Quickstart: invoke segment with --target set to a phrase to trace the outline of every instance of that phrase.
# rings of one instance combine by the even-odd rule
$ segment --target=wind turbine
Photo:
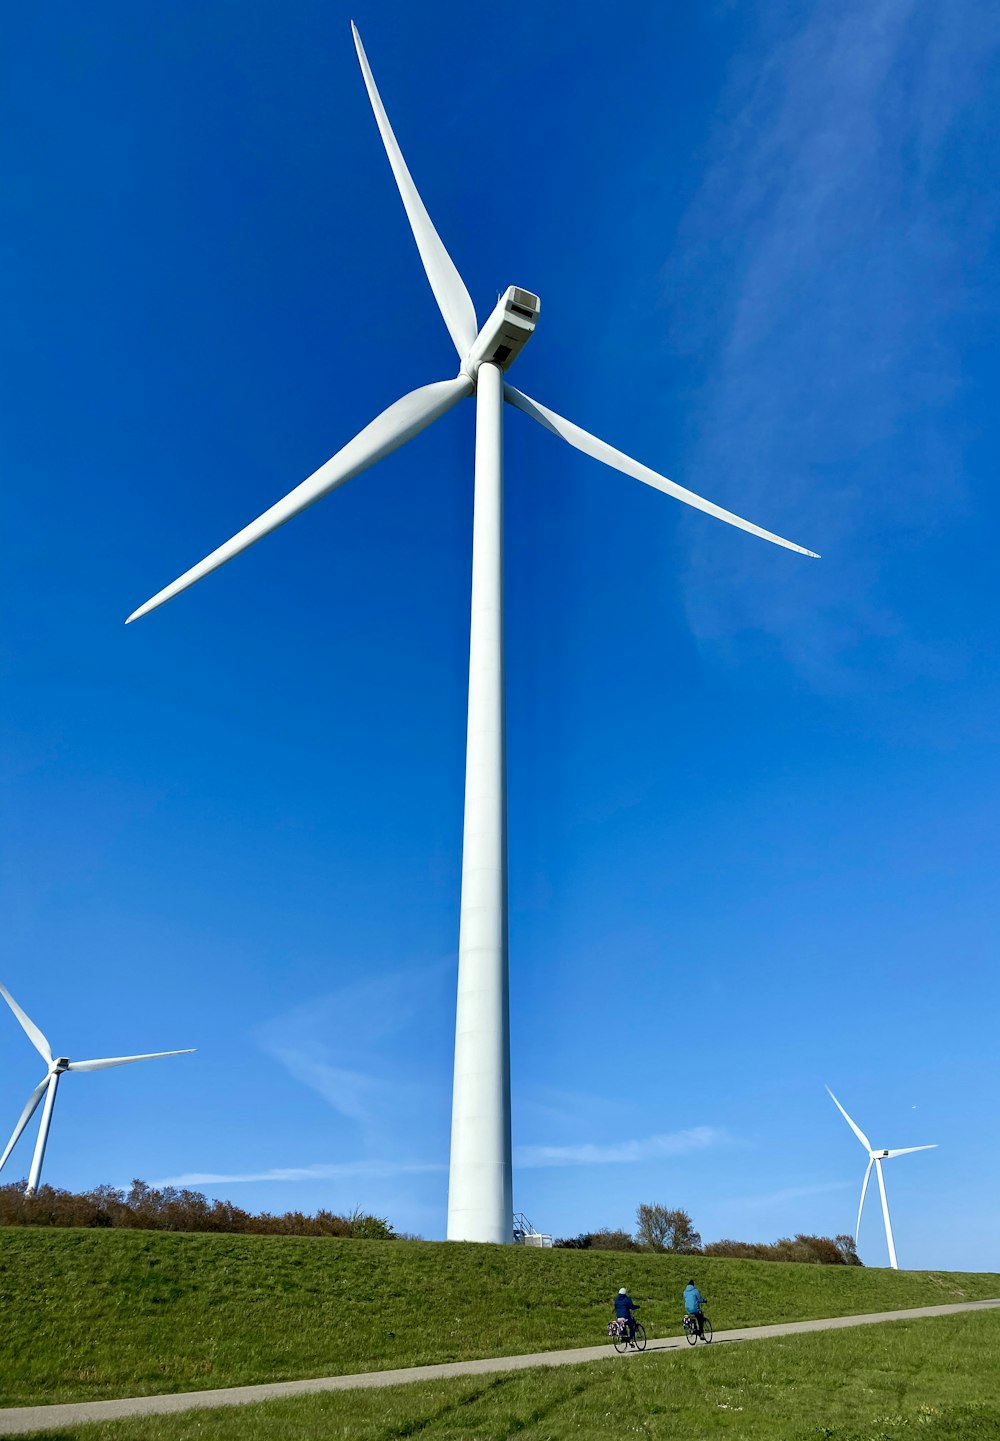
[[[502,1242],[513,1240],[510,1107],[503,606],[502,414],[505,401],[582,452],[683,502],[764,539],[807,556],[816,555],[699,496],[636,461],[514,388],[503,378],[535,330],[541,305],[535,293],[510,285],[480,328],[470,295],[422,203],[389,122],[356,27],[351,28],[367,92],[425,272],[461,363],[457,376],[420,387],[390,405],[323,466],[245,528],[146,602],[128,618],[131,622],[169,600],[409,440],[473,393],[477,401],[466,780],[448,1226],[448,1239]]]
[[[38,1187],[59,1080],[65,1072],[92,1072],[142,1060],[193,1053],[192,1049],[72,1062],[68,1057],[53,1057],[48,1040],[21,1008],[4,986],[0,983],[0,991],[30,1040],[47,1065],[46,1075],[29,1097],[27,1102],[0,1160],[0,1172],[44,1096],[44,1106],[25,1194],[33,1195]]]
[[[884,1160],[929,1149],[937,1149],[937,1143],[913,1147],[882,1150],[873,1149],[868,1138],[848,1114],[831,1089],[826,1086],[829,1095],[868,1154],[869,1158],[862,1186],[854,1241],[858,1241],[861,1216],[872,1167],[875,1167],[880,1193],[890,1265],[891,1269],[898,1269],[898,1265],[891,1225],[882,1165]]]

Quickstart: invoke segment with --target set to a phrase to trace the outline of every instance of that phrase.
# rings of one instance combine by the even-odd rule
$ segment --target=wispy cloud
[[[608,1144],[546,1145],[529,1145],[516,1148],[514,1164],[521,1169],[536,1169],[554,1167],[602,1165],[621,1163],[633,1163],[677,1156],[725,1143],[728,1138],[723,1131],[704,1126],[678,1132]]]
[[[622,1108],[621,1097],[615,1094],[603,1095],[595,1092],[540,1085],[531,1078],[523,1078],[515,1097],[515,1109],[522,1127],[536,1133],[569,1135],[611,1131],[621,1125]]]
[[[267,1048],[272,1057],[286,1068],[293,1077],[318,1093],[340,1114],[364,1127],[376,1124],[382,1111],[391,1101],[393,1087],[383,1078],[331,1064],[319,1055],[285,1045],[273,1044]]]
[[[367,1179],[371,1180],[392,1179],[408,1175],[418,1175],[441,1172],[446,1169],[444,1162],[402,1162],[359,1160],[345,1163],[317,1164],[299,1167],[273,1168],[256,1172],[240,1173],[192,1172],[159,1179],[151,1183],[158,1187],[169,1186],[183,1187],[208,1186],[240,1183]]]
[[[962,381],[955,327],[985,302],[970,278],[1000,220],[996,190],[976,184],[976,149],[950,145],[957,121],[965,122],[982,94],[981,74],[1000,52],[1000,12],[903,0],[824,0],[802,11],[805,21],[790,32],[787,6],[762,7],[763,35],[720,103],[719,124],[706,150],[704,183],[681,222],[676,257],[666,276],[672,315],[669,345],[687,351],[701,375],[689,407],[695,438],[684,482],[823,553],[822,562],[803,562],[760,545],[726,544],[713,527],[689,525],[692,561],[684,583],[688,615],[696,635],[722,653],[732,635],[758,632],[821,689],[900,684],[915,675],[945,671],[961,661],[907,632],[890,582],[894,564],[966,505],[963,434],[949,406]],[[989,124],[982,119],[976,132],[984,146]]]
[[[738,1207],[743,1210],[752,1209],[770,1209],[792,1201],[828,1194],[853,1187],[856,1183],[850,1180],[842,1180],[823,1183],[792,1186],[764,1193],[726,1200],[725,1208]]]
[[[417,1035],[440,1027],[442,983],[452,972],[445,963],[367,978],[328,994],[312,997],[304,1004],[276,1017],[256,1030],[255,1041],[296,1080],[318,1093],[333,1110],[352,1123],[364,1148],[380,1151],[421,1120],[446,1104],[446,1093],[426,1080],[413,1063]]]
[[[607,1144],[551,1145],[531,1145],[515,1148],[514,1162],[520,1169],[633,1163],[683,1155],[730,1142],[724,1130],[703,1126],[677,1132]],[[448,1169],[445,1161],[393,1161],[362,1159],[343,1163],[321,1163],[295,1167],[278,1167],[246,1173],[193,1172],[159,1179],[152,1184],[159,1186],[209,1186],[235,1183],[365,1179],[391,1179],[403,1176],[442,1173]]]

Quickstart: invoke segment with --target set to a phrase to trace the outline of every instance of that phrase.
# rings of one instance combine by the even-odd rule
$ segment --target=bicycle
[[[683,1327],[686,1339],[691,1346],[696,1345],[699,1338],[698,1318],[690,1314],[684,1314]],[[711,1343],[713,1335],[712,1325],[707,1316],[702,1315],[701,1332],[701,1337],[707,1344]]]
[[[646,1349],[646,1335],[644,1327],[638,1321],[634,1321],[634,1339],[630,1342],[628,1335],[628,1321],[624,1318],[617,1318],[609,1324],[608,1333],[612,1340],[618,1354],[623,1354],[631,1347],[641,1352]]]

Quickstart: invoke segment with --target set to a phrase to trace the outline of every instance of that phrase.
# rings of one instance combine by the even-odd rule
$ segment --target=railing
[[[528,1218],[522,1213],[515,1213],[513,1220],[513,1240],[516,1244],[539,1248],[548,1248],[552,1246],[552,1235],[537,1232]]]

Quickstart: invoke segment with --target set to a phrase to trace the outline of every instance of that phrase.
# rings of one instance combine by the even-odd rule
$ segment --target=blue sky
[[[27,6],[9,18],[0,92],[9,141],[3,272],[5,982],[61,1051],[82,1056],[196,1045],[197,1056],[67,1081],[59,1095],[46,1178],[71,1187],[181,1178],[254,1208],[366,1207],[430,1238],[444,1233],[460,865],[474,408],[469,404],[162,611],[125,630],[124,615],[305,477],[399,394],[456,370],[379,141],[350,39],[352,12],[416,183],[484,318],[508,283],[539,292],[543,317],[512,378],[531,395],[689,487],[823,554],[811,562],[712,521],[573,452],[511,410],[507,418],[507,605],[511,951],[516,1206],[556,1235],[631,1223],[639,1201],[686,1205],[706,1239],[851,1229],[865,1156],[822,1090],[827,1081],[877,1145],[941,1144],[886,1170],[902,1264],[1000,1269],[996,1221],[998,806],[998,210],[995,151],[1000,16],[986,4],[824,3],[410,6],[394,3]],[[0,1018],[0,1096],[11,1126],[39,1068],[13,1017]],[[874,1204],[859,1249],[885,1264]],[[26,1174],[26,1139],[4,1176]]]

